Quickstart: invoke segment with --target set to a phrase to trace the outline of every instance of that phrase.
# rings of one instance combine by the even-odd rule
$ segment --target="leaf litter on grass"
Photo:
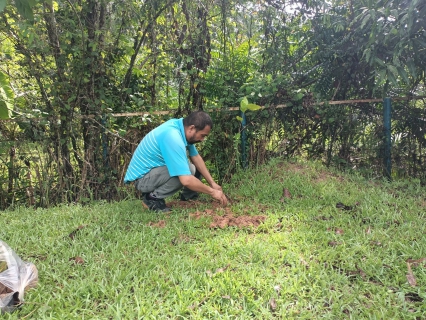
[[[414,274],[412,270],[412,267],[416,267],[420,265],[422,265],[424,268],[426,265],[426,258],[422,258],[418,259],[409,259],[406,261],[408,273],[406,274],[407,280],[411,287],[416,287],[417,285],[417,281]]]
[[[147,224],[147,226],[157,227],[160,228],[164,228],[166,226],[166,222],[165,220],[161,220],[157,222],[152,222],[152,221]]]

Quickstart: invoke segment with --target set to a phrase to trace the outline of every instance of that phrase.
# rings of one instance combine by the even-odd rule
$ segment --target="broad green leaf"
[[[7,77],[4,73],[0,72],[0,119],[8,119],[10,116],[10,111],[11,111],[13,107],[12,103],[14,96],[13,92],[10,87]]]
[[[360,29],[363,29],[368,21],[369,21],[370,17],[370,14],[366,14],[362,21]]]
[[[0,99],[5,100],[11,100],[15,97],[14,96],[12,89],[10,87],[9,81],[7,75],[0,71],[0,89],[1,87],[4,91],[4,95],[0,95]]]
[[[386,69],[382,68],[384,69],[378,69],[376,72],[379,78],[379,79],[384,80],[386,77]]]
[[[0,119],[9,119],[10,117],[10,112],[9,110],[8,103],[5,101],[0,100]],[[1,91],[3,89],[0,89],[0,93]]]
[[[7,2],[5,1],[7,0],[0,0],[0,12],[4,10],[3,9],[5,8]]]
[[[248,104],[248,100],[247,97],[244,97],[241,101],[240,105],[247,105]]]
[[[240,110],[244,113],[247,109],[248,101],[246,97],[245,97],[241,100],[240,105]]]
[[[238,116],[236,116],[236,119],[241,122],[243,121],[242,117]]]
[[[408,77],[408,75],[404,68],[402,67],[398,67],[397,69],[399,74],[402,78],[407,85],[410,81]]]
[[[31,0],[15,0],[15,4],[18,11],[21,16],[30,21],[33,21],[34,19],[32,8],[32,7],[35,3],[35,1]]]
[[[247,104],[247,109],[251,111],[255,111],[261,109],[261,106],[254,104]]]
[[[395,78],[397,78],[399,74],[397,68],[393,65],[387,65],[387,69],[393,74]]]
[[[372,49],[368,48],[365,50],[364,49],[363,56],[365,56],[367,63],[369,63],[370,62],[371,50]]]
[[[388,66],[386,74],[387,75],[387,79],[392,83],[395,85],[397,85],[397,80],[395,74],[390,70],[392,69],[388,67],[390,66]]]
[[[385,63],[379,58],[377,57],[374,59],[376,63],[380,65],[382,67],[386,66],[385,65]]]
[[[420,46],[425,47],[426,47],[426,42],[424,41],[419,37],[417,39],[416,37],[413,41],[417,42]]]
[[[297,101],[302,99],[304,96],[305,95],[301,92],[296,93],[293,97],[293,99]]]
[[[406,64],[409,72],[411,76],[411,77],[416,78],[417,76],[417,72],[415,64],[413,60],[408,60]]]

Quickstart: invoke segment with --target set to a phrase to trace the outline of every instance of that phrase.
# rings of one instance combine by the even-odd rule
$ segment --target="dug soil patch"
[[[211,222],[209,225],[210,228],[219,228],[234,227],[241,228],[254,226],[255,228],[265,221],[267,217],[264,215],[245,215],[237,214],[232,211],[230,207],[222,207],[217,201],[213,201],[209,204],[210,208],[202,210],[198,209],[199,207],[203,206],[205,207],[206,203],[197,201],[176,201],[168,203],[170,206],[182,208],[195,211],[189,214],[191,218],[197,219],[197,220],[203,217],[211,218]]]

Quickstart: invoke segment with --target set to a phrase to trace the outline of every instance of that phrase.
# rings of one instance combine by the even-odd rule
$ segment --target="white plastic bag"
[[[0,313],[13,311],[16,307],[24,301],[24,291],[29,288],[36,286],[38,281],[38,273],[37,269],[33,263],[23,261],[19,257],[6,243],[0,240]]]

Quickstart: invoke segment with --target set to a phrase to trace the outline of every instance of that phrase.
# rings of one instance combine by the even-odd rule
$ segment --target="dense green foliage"
[[[211,159],[219,180],[226,180],[239,166],[239,154],[246,154],[251,165],[263,162],[270,153],[288,156],[296,154],[323,159],[327,163],[345,167],[364,166],[381,172],[381,105],[376,103],[328,105],[329,100],[368,99],[390,96],[407,98],[424,94],[426,5],[421,0],[351,1],[253,1],[245,0],[195,1],[182,0],[110,1],[91,0],[62,2],[25,0],[4,2],[0,2],[0,118],[13,117],[13,121],[0,121],[0,191],[2,208],[21,202],[43,206],[60,202],[87,201],[91,199],[119,199],[123,197],[121,185],[124,171],[133,150],[147,129],[171,116],[182,116],[195,109],[222,109],[215,115],[217,140],[206,143],[204,156]],[[424,102],[417,100],[403,100],[394,104],[395,161],[400,172],[415,174],[424,171],[425,125]],[[235,113],[226,113],[230,108],[239,106],[243,98],[254,104],[264,106],[265,110],[247,113],[247,126],[243,129]],[[237,144],[242,128],[249,140],[245,151]],[[146,112],[149,116],[119,117],[116,114]],[[157,116],[152,112],[170,110],[170,115]]]

